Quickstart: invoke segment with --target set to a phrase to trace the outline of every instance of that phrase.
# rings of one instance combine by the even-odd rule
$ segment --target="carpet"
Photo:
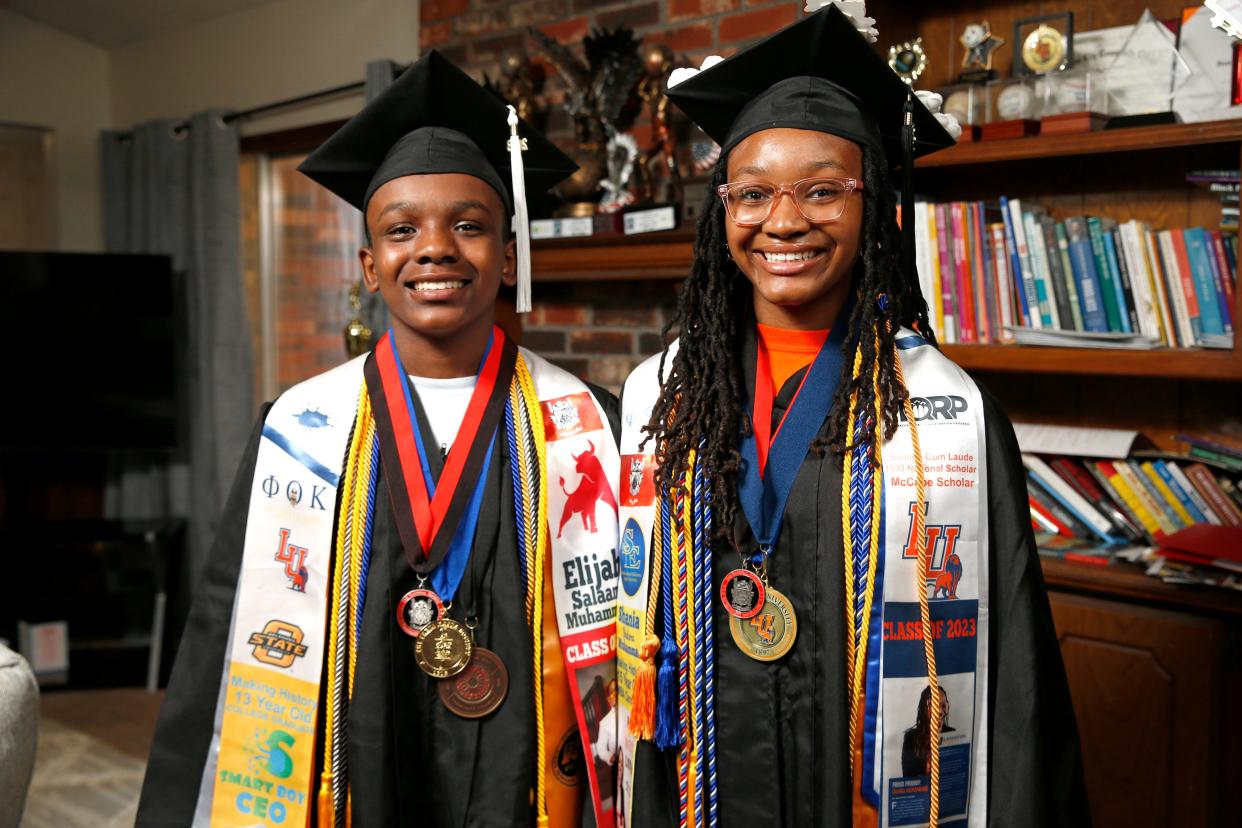
[[[101,740],[45,716],[40,724],[36,763],[21,828],[130,828],[134,823],[146,762],[114,747]]]

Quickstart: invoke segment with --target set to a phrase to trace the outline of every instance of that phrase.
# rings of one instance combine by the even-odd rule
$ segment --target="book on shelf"
[[[1135,431],[1017,424],[1015,428],[1028,478],[1028,496],[1032,526],[1041,554],[1074,560],[1067,552],[1092,556],[1086,563],[1099,563],[1117,557],[1146,563],[1150,574],[1175,583],[1198,583],[1240,587],[1242,570],[1242,451],[1218,440],[1191,435],[1178,436],[1193,447],[1213,453],[1213,458],[1174,454],[1155,449]]]
[[[996,202],[919,202],[916,206],[917,265],[933,324],[943,342],[953,344],[1016,342],[1020,344],[1102,348],[1229,348],[1233,346],[1237,261],[1236,234],[1198,227],[1156,229],[1139,220],[1119,222],[1103,216],[1080,215],[1058,220],[1040,205],[1003,196]],[[1210,184],[1236,185],[1237,179],[1216,182],[1217,171],[1199,171]]]

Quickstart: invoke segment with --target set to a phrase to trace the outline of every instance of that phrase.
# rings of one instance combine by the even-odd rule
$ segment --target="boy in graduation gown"
[[[1080,826],[1088,824],[1073,711],[1030,528],[1023,469],[1011,426],[993,398],[937,351],[912,261],[897,225],[890,163],[909,175],[914,157],[953,144],[949,134],[882,61],[849,18],[831,5],[727,60],[669,87],[669,97],[723,149],[697,233],[696,261],[679,297],[678,342],[633,372],[622,391],[622,469],[643,475],[623,491],[618,676],[630,723],[624,736],[627,810],[633,826],[795,826],[899,825]]]
[[[241,466],[207,570],[201,579],[158,726],[138,815],[139,826],[354,825],[491,826],[609,824],[614,800],[609,780],[596,779],[590,751],[600,728],[588,689],[613,679],[617,456],[609,415],[582,382],[513,344],[492,321],[499,285],[518,283],[519,307],[529,302],[529,258],[524,195],[527,183],[541,193],[574,171],[574,163],[478,84],[433,51],[422,58],[305,161],[299,169],[364,212],[369,243],[360,253],[365,282],[388,306],[393,325],[372,353],[294,387],[264,412]]]

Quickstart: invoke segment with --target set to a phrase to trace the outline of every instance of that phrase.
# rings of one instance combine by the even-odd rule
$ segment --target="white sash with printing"
[[[940,824],[984,826],[987,812],[987,720],[988,544],[985,439],[982,403],[977,387],[963,371],[915,334],[903,329],[898,336],[899,354],[916,417],[927,482],[927,546],[930,557],[927,585],[937,656],[937,675],[950,706],[941,742]],[[903,416],[894,438],[883,445],[883,579],[877,595],[871,654],[880,664],[868,689],[876,736],[883,749],[869,751],[869,766],[862,783],[878,804],[882,826],[915,826],[927,824],[928,782],[925,773],[903,773],[903,751],[909,730],[917,736],[918,705],[927,682],[919,618],[915,547],[911,542],[911,504],[916,500],[908,423]],[[627,380],[622,399],[620,550],[621,589],[618,622],[618,687],[622,708],[631,707],[633,678],[638,665],[649,589],[651,531],[655,514],[653,441],[638,449],[660,390],[658,355],[641,364]],[[631,798],[635,739],[623,730],[623,803]],[[666,372],[678,345],[672,344],[665,361]],[[908,749],[906,770],[916,770]]]
[[[227,661],[216,708],[213,737],[200,785],[194,825],[233,828],[304,825],[308,816],[317,711],[325,652],[327,607],[337,487],[363,381],[363,356],[306,381],[283,393],[266,416],[251,491],[243,557],[228,639]],[[615,559],[617,454],[604,412],[581,381],[525,349],[520,349],[532,376],[543,413],[547,444],[546,469],[553,581],[558,627],[585,755],[591,756],[593,743],[616,738],[600,731],[618,718],[607,716],[605,688],[614,676],[616,571]],[[596,779],[594,763],[585,763],[600,824],[611,818],[613,794]]]

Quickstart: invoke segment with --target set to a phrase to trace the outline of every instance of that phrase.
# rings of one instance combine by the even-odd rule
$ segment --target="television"
[[[0,327],[8,344],[0,366],[0,387],[7,402],[0,406],[0,453],[152,452],[171,454],[183,448],[188,381],[185,358],[187,322],[182,275],[173,271],[169,256],[149,255],[0,251]]]

